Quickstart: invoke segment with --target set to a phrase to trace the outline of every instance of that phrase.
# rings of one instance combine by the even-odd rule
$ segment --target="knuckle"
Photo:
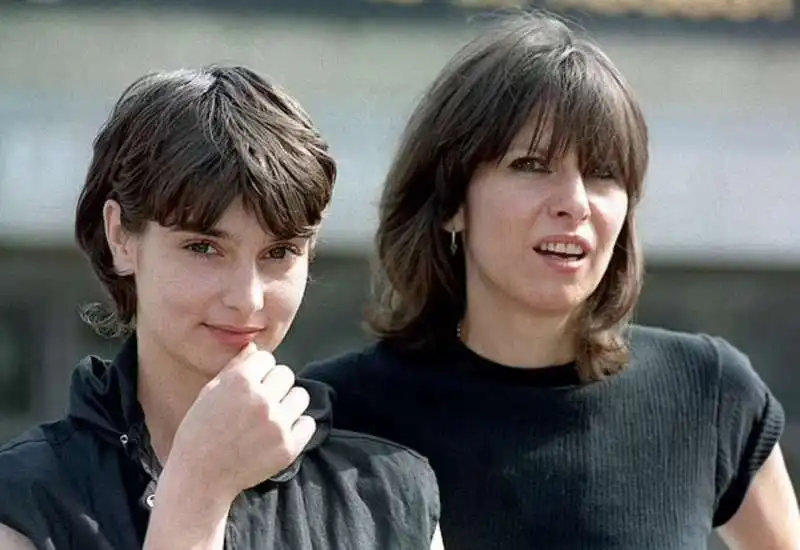
[[[306,410],[310,404],[310,396],[308,392],[303,388],[299,387],[292,388],[293,396],[293,400],[297,405],[299,409],[303,409],[299,412],[302,412]]]
[[[305,401],[310,399],[310,395],[308,391],[304,388],[300,386],[295,386],[292,390],[297,397],[297,398],[301,399]]]
[[[256,411],[259,418],[268,425],[274,424],[276,420],[276,408],[272,406],[267,399],[263,398],[263,396],[260,396],[256,401]]]
[[[275,366],[276,375],[280,376],[281,379],[292,384],[294,384],[296,377],[293,370],[289,367],[285,365],[281,364]]]

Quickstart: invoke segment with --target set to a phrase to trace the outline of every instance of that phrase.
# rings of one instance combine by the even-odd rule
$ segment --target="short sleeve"
[[[716,504],[713,520],[714,528],[727,523],[740,507],[755,475],[767,459],[782,435],[785,425],[785,415],[782,407],[756,372],[747,356],[722,338],[713,338],[712,342],[717,352],[719,375],[717,421],[718,442],[716,484]]]

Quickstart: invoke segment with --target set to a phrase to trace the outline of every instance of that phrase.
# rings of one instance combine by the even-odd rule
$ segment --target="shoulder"
[[[408,406],[408,399],[414,399],[422,387],[428,387],[431,383],[430,359],[426,355],[416,351],[401,349],[381,341],[360,349],[309,364],[299,372],[298,377],[322,382],[333,390],[334,416],[334,426],[343,428],[386,436],[380,424],[379,417],[394,416],[397,410]]]
[[[647,327],[635,326],[630,328],[630,339],[634,368],[639,368],[643,371],[650,369],[660,374],[660,380],[669,380],[696,403],[698,399],[712,403],[720,442],[720,454],[737,455],[748,442],[752,445],[761,436],[768,450],[777,441],[784,427],[785,421],[783,408],[760,375],[747,354],[722,337],[705,334],[692,334]]]
[[[424,471],[430,469],[427,459],[416,451],[398,443],[374,435],[343,429],[332,429],[327,444],[337,449],[342,450],[352,449],[357,450],[359,454],[365,451],[368,455],[382,457],[392,463],[399,463],[417,470]]]
[[[707,334],[683,332],[657,327],[638,325],[631,325],[628,329],[628,336],[633,360],[678,359],[698,365],[704,365],[716,362],[715,338]]]
[[[437,485],[434,472],[426,458],[415,450],[389,440],[374,435],[342,429],[333,429],[324,447],[330,453],[339,457],[353,468],[378,475],[393,483],[405,480],[414,480],[413,485],[428,490],[435,491]]]
[[[675,373],[687,371],[699,376],[716,387],[728,391],[746,390],[763,385],[747,355],[723,337],[700,333],[691,333],[637,325],[633,325],[629,329],[632,362],[639,363],[657,364]]]
[[[338,429],[333,429],[323,444],[306,454],[298,474],[300,486],[314,490],[306,499],[317,500],[327,516],[341,518],[347,523],[358,526],[359,536],[373,537],[377,540],[392,541],[404,548],[428,548],[441,516],[441,508],[439,490],[435,475],[427,460],[416,452],[396,443],[371,435]]]
[[[45,502],[48,506],[52,505],[52,500],[64,487],[64,470],[60,457],[63,450],[71,439],[73,431],[69,424],[63,421],[33,427],[0,447],[0,492],[4,497],[0,506],[0,522],[17,531],[26,535],[32,531],[39,520],[40,503]]]
[[[71,436],[73,431],[65,422],[60,421],[52,424],[44,424],[33,427],[6,443],[0,446],[0,483],[5,486],[17,480],[35,481],[39,479],[46,483],[59,473],[59,448],[67,443]]]
[[[405,502],[404,507],[424,509],[438,519],[439,507],[439,491],[436,476],[427,459],[419,453],[405,446],[380,437],[364,433],[340,429],[333,429],[324,444],[319,448],[316,459],[318,467],[335,470],[337,479],[343,476],[355,481],[358,486],[371,487],[376,491],[371,494],[373,498],[380,499],[384,497],[394,500],[400,498]]]
[[[298,377],[310,379],[325,383],[332,388],[339,397],[342,393],[350,395],[375,392],[376,386],[383,387],[387,379],[407,370],[403,367],[409,363],[405,353],[392,348],[383,342],[377,342],[359,349],[309,363],[299,372]]]
[[[300,375],[306,378],[317,379],[323,381],[326,379],[335,379],[344,376],[350,376],[356,374],[365,367],[375,362],[376,356],[380,353],[379,348],[380,344],[371,344],[360,349],[346,352],[323,359],[319,360],[313,361],[307,365],[300,371]]]

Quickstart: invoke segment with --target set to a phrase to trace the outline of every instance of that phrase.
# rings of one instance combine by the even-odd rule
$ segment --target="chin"
[[[196,372],[209,380],[217,376],[236,354],[227,354],[215,353],[206,355],[202,357],[192,357],[190,363]]]
[[[192,371],[206,378],[211,379],[218,375],[227,364],[237,355],[238,351],[234,349],[224,347],[211,340],[199,342],[193,346],[188,346],[181,350],[186,363]]]
[[[570,315],[584,304],[589,295],[583,292],[578,292],[565,288],[545,292],[540,292],[530,293],[525,297],[524,302],[527,308],[531,310],[554,315],[562,315],[566,316]]]

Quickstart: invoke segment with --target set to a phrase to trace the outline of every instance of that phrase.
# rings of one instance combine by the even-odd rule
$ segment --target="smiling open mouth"
[[[573,243],[545,243],[534,248],[536,252],[542,255],[567,261],[577,261],[582,259],[586,256],[586,252],[580,245]]]

